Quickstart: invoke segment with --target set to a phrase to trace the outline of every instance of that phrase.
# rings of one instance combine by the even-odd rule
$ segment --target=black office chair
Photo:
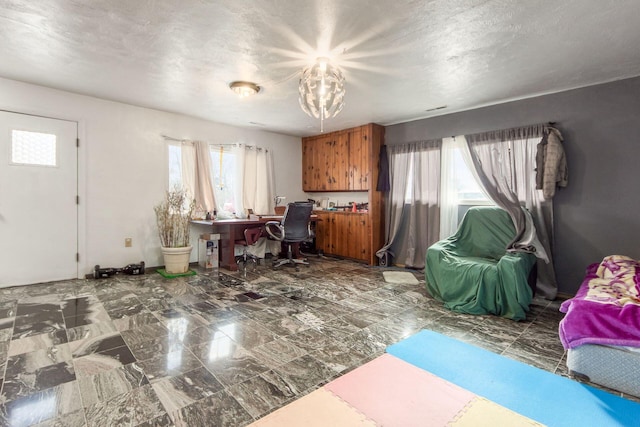
[[[276,221],[270,221],[265,224],[265,229],[271,238],[278,240],[287,244],[287,258],[275,260],[272,267],[276,268],[286,264],[291,264],[297,267],[298,264],[310,265],[306,260],[293,258],[292,244],[306,241],[310,235],[310,229],[309,225],[311,213],[313,208],[313,203],[309,202],[294,202],[288,204],[283,218],[280,222]]]

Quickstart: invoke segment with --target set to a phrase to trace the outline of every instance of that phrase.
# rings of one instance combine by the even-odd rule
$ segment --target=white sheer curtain
[[[245,155],[246,151],[243,145],[237,144],[230,148],[235,157],[235,166],[233,174],[234,178],[234,195],[236,216],[244,216],[245,208],[243,199],[244,189],[244,175]]]
[[[210,212],[214,210],[216,205],[214,193],[211,178],[211,160],[209,144],[202,141],[194,142],[195,150],[195,177],[194,190],[193,194],[196,201],[196,206],[206,212]]]
[[[424,268],[427,247],[439,239],[439,226],[440,156],[442,141],[438,139],[414,143],[389,145],[389,166],[390,190],[386,206],[386,244],[375,254],[382,259],[393,256],[396,264],[417,268]]]
[[[194,195],[195,182],[196,176],[195,170],[196,166],[195,151],[195,147],[193,143],[188,141],[183,141],[181,144],[181,162],[182,182],[182,186],[190,195]]]
[[[241,193],[236,200],[241,201],[236,211],[236,217],[246,217],[247,210],[250,209],[257,214],[272,214],[274,209],[275,183],[272,152],[269,150],[253,146],[239,145],[232,149],[236,156],[237,170],[239,174],[239,184],[235,186]]]
[[[463,144],[454,137],[449,138],[444,138],[442,143],[441,160],[441,175],[440,179],[441,183],[440,194],[440,227],[439,238],[444,239],[452,235],[457,231],[458,223],[458,192],[456,187],[455,172],[455,152],[460,149]]]
[[[244,208],[242,212],[243,216],[247,209],[254,209],[257,190],[256,186],[257,182],[257,150],[251,149],[241,145],[241,149],[245,152],[242,158],[244,162],[239,167],[243,172],[242,203]],[[236,211],[236,216],[241,217],[240,213]]]
[[[181,144],[181,160],[182,186],[196,201],[196,211],[203,213],[213,211],[215,206],[215,199],[211,179],[211,169],[208,143],[199,141],[183,141]]]

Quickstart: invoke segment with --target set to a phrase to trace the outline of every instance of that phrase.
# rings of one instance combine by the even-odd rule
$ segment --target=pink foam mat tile
[[[324,387],[380,425],[389,426],[443,426],[450,422],[475,396],[474,394],[388,354],[384,354],[378,358],[329,383]]]

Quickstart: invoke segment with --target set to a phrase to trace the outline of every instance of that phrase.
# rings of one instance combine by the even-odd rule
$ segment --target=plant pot
[[[170,274],[175,274],[186,273],[189,269],[189,263],[192,246],[180,247],[176,248],[168,247],[161,247],[165,265],[165,271]]]

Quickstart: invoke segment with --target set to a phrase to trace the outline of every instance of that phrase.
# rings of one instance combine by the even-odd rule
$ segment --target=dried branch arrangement
[[[165,199],[159,204],[154,207],[161,244],[164,247],[185,247],[189,246],[190,240],[190,223],[195,206],[195,199],[189,197],[188,192],[180,187],[176,187],[171,190],[167,191],[165,195]]]

